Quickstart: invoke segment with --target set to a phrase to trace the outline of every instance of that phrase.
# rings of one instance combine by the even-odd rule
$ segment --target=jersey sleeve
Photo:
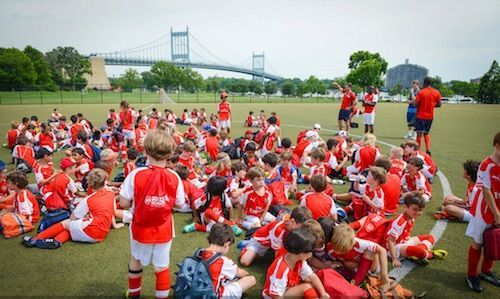
[[[221,271],[221,276],[225,276],[228,280],[232,280],[236,277],[238,269],[237,265],[230,259],[224,256],[221,258],[223,259],[223,263]]]
[[[70,192],[74,194],[74,193],[78,191],[78,189],[75,183],[71,178],[68,183],[68,186],[67,187]]]
[[[126,177],[120,188],[120,196],[125,199],[129,201],[132,201],[134,196],[134,187],[135,175],[137,171],[133,171]]]
[[[393,220],[387,232],[387,236],[395,238],[396,240],[400,237],[404,230],[406,223],[402,217],[404,217],[402,214],[401,216]]]
[[[302,280],[304,280],[310,276],[314,273],[313,271],[306,261],[302,261],[302,266],[300,270],[299,274]]]
[[[356,238],[357,241],[359,246],[357,251],[361,253],[368,251],[369,252],[375,253],[377,250],[377,244],[373,242],[368,240],[360,239]]]
[[[477,178],[476,183],[478,187],[483,187],[491,190],[491,179],[489,171],[490,167],[488,167],[488,165],[487,161],[483,161],[480,165],[477,174]]]
[[[79,203],[73,211],[72,213],[79,219],[83,219],[89,213],[88,200],[89,197],[86,197]]]

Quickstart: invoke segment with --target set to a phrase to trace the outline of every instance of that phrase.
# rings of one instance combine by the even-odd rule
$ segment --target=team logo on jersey
[[[161,196],[151,196],[149,195],[145,197],[145,204],[153,207],[160,208],[165,207],[170,201],[169,197],[167,195]]]

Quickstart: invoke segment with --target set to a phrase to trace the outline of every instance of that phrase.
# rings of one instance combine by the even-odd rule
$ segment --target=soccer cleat
[[[492,272],[488,272],[490,273],[480,273],[479,276],[480,279],[488,282],[498,287],[500,286],[500,279]]]
[[[242,228],[241,230],[237,225],[232,225],[231,227],[235,236],[240,236],[243,232]]]
[[[195,232],[193,231],[197,230],[195,228],[195,223],[190,223],[192,224],[185,225],[183,228],[183,233]]]
[[[426,258],[420,259],[416,257],[408,257],[409,260],[417,264],[422,266],[426,266],[430,264],[430,261]]]
[[[62,244],[58,241],[51,238],[46,238],[48,239],[39,239],[35,240],[35,246],[40,249],[57,249],[57,248],[61,247]]]
[[[24,236],[22,239],[21,243],[25,246],[29,248],[35,247],[35,245],[36,239],[30,236]]]
[[[443,249],[434,249],[430,251],[433,253],[433,258],[438,259],[443,259],[447,257],[449,252]]]
[[[479,277],[477,276],[466,276],[466,280],[468,285],[470,289],[474,290],[476,292],[481,292],[483,291],[483,287],[481,286]]]
[[[237,249],[241,251],[242,250],[248,245],[249,241],[250,240],[240,240],[237,244]]]
[[[426,153],[430,156],[432,156],[430,150],[426,150]]]
[[[345,184],[345,181],[340,179],[333,179],[332,182],[332,184],[338,185],[342,185]]]
[[[347,213],[344,209],[339,207],[339,208],[336,209],[336,211],[338,218],[339,221],[343,221],[347,219]]]

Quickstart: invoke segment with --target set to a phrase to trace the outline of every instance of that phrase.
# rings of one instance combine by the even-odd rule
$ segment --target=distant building
[[[474,79],[470,79],[470,83],[472,83],[479,84],[481,79],[482,78],[476,78]]]
[[[411,82],[416,79],[420,81],[422,86],[423,79],[428,75],[428,69],[422,66],[414,64],[409,64],[409,59],[405,59],[405,64],[398,65],[389,69],[388,69],[386,77],[386,85],[387,89],[391,89],[399,84],[405,89],[409,89],[411,86]]]

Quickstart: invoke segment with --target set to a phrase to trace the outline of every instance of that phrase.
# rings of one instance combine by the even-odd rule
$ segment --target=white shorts
[[[435,176],[429,172],[429,168],[431,167],[425,165],[424,165],[422,170],[421,168],[421,171],[427,179],[431,179]]]
[[[131,254],[134,259],[140,261],[143,267],[152,264],[156,267],[161,268],[165,268],[169,266],[170,260],[170,252],[172,241],[164,243],[149,244],[141,243],[133,239],[131,232],[130,246],[131,250]]]
[[[87,235],[83,230],[85,226],[83,223],[83,219],[80,219],[76,220],[70,221],[69,225],[71,238],[73,241],[80,242],[93,243],[97,243],[97,241]]]
[[[395,245],[396,257],[392,257],[389,250],[387,250],[388,256],[392,258],[393,259],[400,259],[401,255],[401,249],[404,247],[411,246],[415,246],[422,242],[420,241],[419,241],[418,237],[411,237],[407,242],[401,243]]]
[[[222,294],[221,298],[241,298],[243,294],[243,291],[239,283],[232,281],[234,282],[227,282],[229,283],[222,285],[224,286],[224,290]]]
[[[127,140],[134,140],[135,142],[135,132],[136,131],[132,130],[123,129],[122,131],[124,139]]]
[[[364,125],[372,125],[374,124],[375,116],[375,112],[370,112],[372,113],[365,113],[363,114],[364,120]]]
[[[257,241],[257,240],[253,238],[252,237],[246,247],[247,250],[251,250],[255,252],[260,256],[264,256],[269,249],[269,247],[264,246]]]
[[[471,218],[467,227],[465,235],[470,237],[473,238],[474,242],[478,244],[483,244],[483,235],[484,231],[492,226],[493,225],[485,223],[480,213],[482,213],[480,211],[476,211],[476,215]]]
[[[230,128],[231,126],[231,121],[229,120],[220,120],[219,123],[220,123],[220,127],[223,128]]]
[[[243,223],[242,224],[245,229],[248,230],[255,227],[260,227],[276,220],[276,217],[271,214],[268,211],[264,217],[264,220],[261,224],[260,218],[256,216],[248,215],[243,219]]]

